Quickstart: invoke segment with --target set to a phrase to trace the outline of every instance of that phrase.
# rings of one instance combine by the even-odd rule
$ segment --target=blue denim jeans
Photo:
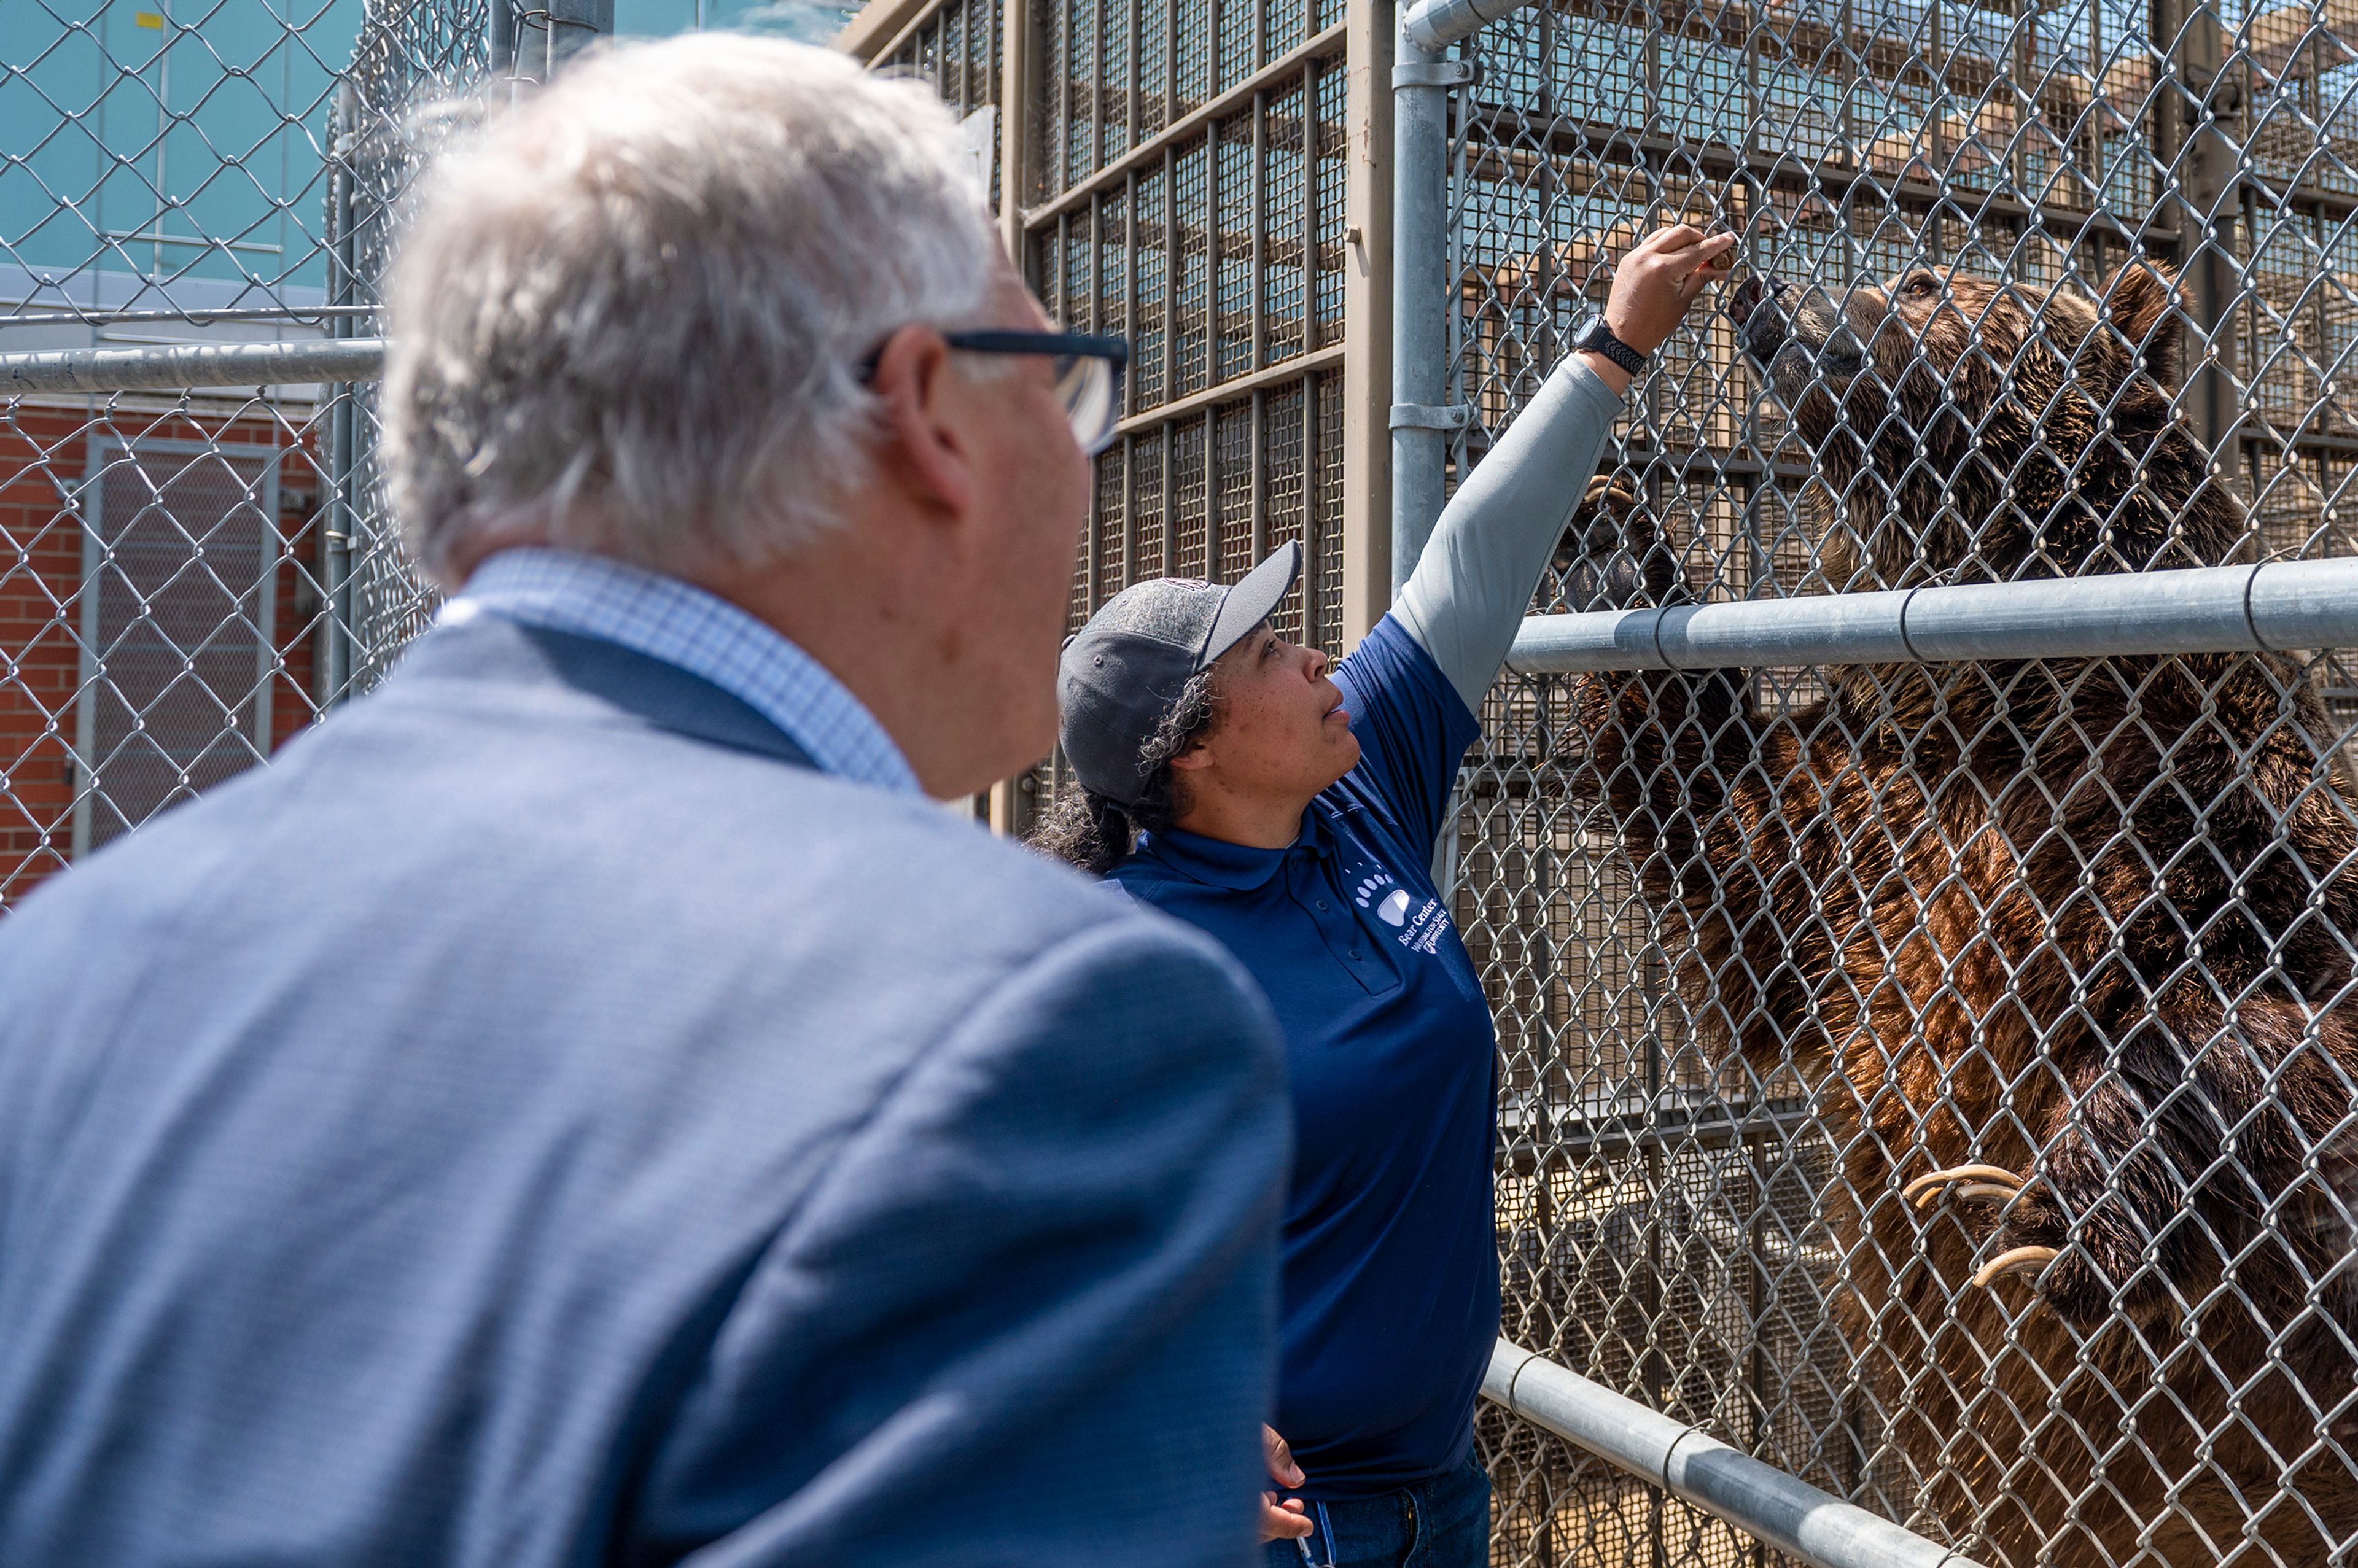
[[[1306,1540],[1266,1542],[1267,1568],[1488,1568],[1490,1482],[1476,1455],[1470,1455],[1464,1466],[1433,1479],[1372,1498],[1305,1505],[1316,1531]]]

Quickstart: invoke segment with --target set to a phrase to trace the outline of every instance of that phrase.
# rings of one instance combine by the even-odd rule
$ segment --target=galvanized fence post
[[[352,538],[356,518],[353,492],[356,466],[355,383],[345,381],[331,384],[330,447],[319,553],[323,564],[322,595],[327,608],[319,699],[322,708],[345,700],[352,692],[353,620]],[[359,298],[355,263],[353,181],[358,134],[358,95],[350,81],[341,83],[336,93],[331,146],[328,257],[331,303],[349,308]],[[340,313],[330,325],[337,339],[349,338],[355,322]],[[505,0],[493,0],[494,16],[505,12]]]
[[[1393,401],[1389,418],[1392,456],[1391,579],[1394,595],[1412,573],[1446,500],[1449,436],[1471,424],[1472,405],[1450,400],[1449,310],[1434,307],[1447,297],[1452,217],[1448,178],[1449,109],[1452,92],[1476,80],[1471,63],[1447,58],[1448,48],[1526,0],[1421,0],[1401,11],[1393,72]]]
[[[1403,11],[1393,70],[1393,399],[1390,417],[1392,459],[1391,584],[1394,597],[1410,575],[1444,503],[1448,431],[1461,425],[1466,409],[1447,406],[1447,320],[1433,304],[1445,297],[1447,245],[1447,105],[1451,85],[1470,78],[1463,64],[1444,59],[1445,47],[1412,27],[1415,11]]]

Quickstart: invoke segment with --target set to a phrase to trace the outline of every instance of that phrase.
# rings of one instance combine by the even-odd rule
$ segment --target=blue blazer
[[[1238,1564],[1251,1560],[1260,1424],[1271,1402],[1276,1243],[1290,1130],[1274,1026],[1249,981],[1209,941],[926,804],[821,776],[753,709],[687,673],[606,643],[485,619],[427,635],[385,687],[286,748],[278,762],[170,814],[45,887],[0,925],[0,1563],[60,1568],[237,1563],[358,1568],[642,1564]]]

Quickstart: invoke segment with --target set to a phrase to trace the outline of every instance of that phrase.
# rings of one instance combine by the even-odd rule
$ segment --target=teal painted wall
[[[317,299],[324,286],[324,139],[338,73],[350,60],[362,10],[359,0],[0,0],[0,299],[21,296],[25,271],[105,304],[163,305],[157,297],[125,298],[136,277],[200,286],[174,291],[180,304],[265,305]],[[851,7],[802,0],[784,5],[706,0],[706,26],[740,27],[824,41],[849,17]],[[630,37],[664,37],[694,27],[698,0],[617,0],[617,31]]]
[[[0,260],[57,277],[78,278],[93,270],[321,288],[326,281],[319,247],[324,205],[321,146],[338,69],[350,59],[361,13],[361,0],[178,0],[200,23],[175,21],[172,0],[55,0],[42,8],[8,0],[14,23],[0,31]]]
[[[820,44],[831,38],[859,8],[857,5],[828,4],[824,0],[705,0],[704,27],[761,32]],[[616,32],[622,36],[659,37],[688,30],[696,25],[696,0],[616,0]]]

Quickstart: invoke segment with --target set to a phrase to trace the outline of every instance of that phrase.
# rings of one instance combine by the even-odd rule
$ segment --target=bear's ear
[[[2104,311],[2111,324],[2147,374],[2166,388],[2178,385],[2183,323],[2182,303],[2175,275],[2157,262],[2138,258],[2123,265],[2104,290]]]

